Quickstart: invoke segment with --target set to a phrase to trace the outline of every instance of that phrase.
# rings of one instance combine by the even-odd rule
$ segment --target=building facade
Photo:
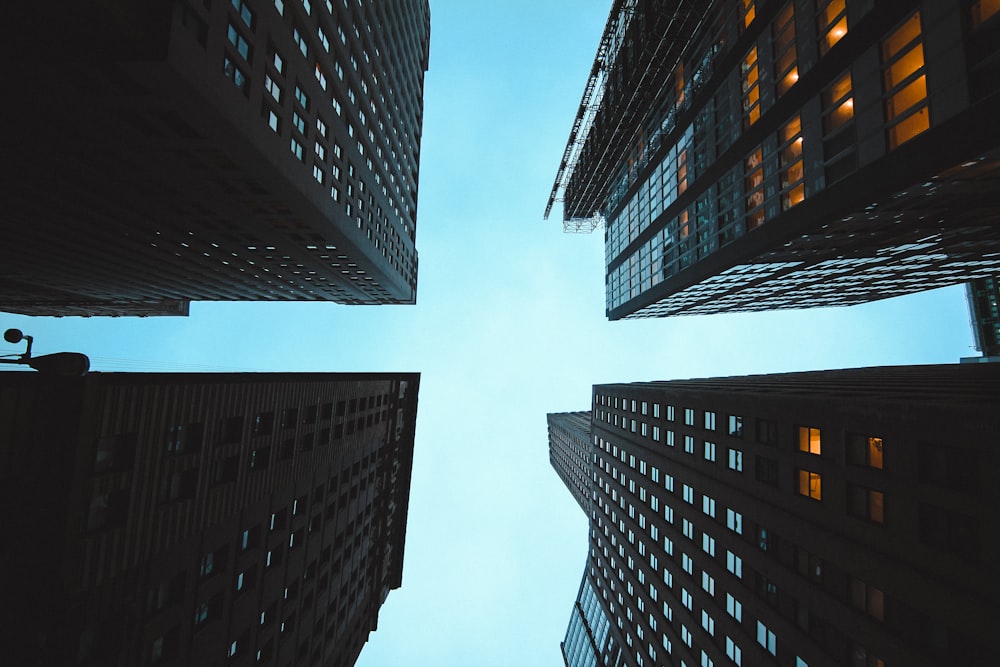
[[[90,374],[80,379],[50,378],[34,373],[0,373],[0,473],[4,511],[3,590],[5,655],[15,665],[353,665],[372,630],[388,592],[401,584],[419,374]]]
[[[1000,279],[995,276],[968,282],[966,290],[974,339],[976,349],[982,353],[982,359],[1000,360]]]
[[[1000,6],[987,0],[716,0],[704,3],[685,0],[615,1],[548,205],[562,200],[566,228],[585,231],[605,223],[607,315],[612,319],[854,304],[986,277],[1000,270],[1000,196],[995,184],[1000,163],[1000,133],[993,119],[1000,115]]]
[[[390,0],[386,2],[269,0],[85,1],[58,7],[28,2],[13,10],[11,22],[22,27],[2,46],[14,88],[32,91],[30,103],[3,106],[0,116],[10,130],[5,141],[7,161],[18,166],[6,183],[5,214],[0,225],[6,241],[0,253],[0,310],[36,315],[185,315],[188,300],[308,300],[356,304],[415,303],[417,282],[416,223],[424,73],[428,64],[429,10],[427,0]]]
[[[999,428],[1000,371],[992,364],[958,364],[951,366],[896,367],[596,386],[593,393],[589,577],[627,665],[746,665],[888,667],[899,665],[992,664],[1000,649],[992,621],[991,602],[1000,591],[998,522],[992,509],[1000,499],[990,477],[1000,464],[1000,453],[991,441]]]
[[[547,415],[550,463],[563,481],[573,494],[574,498],[584,511],[588,510],[590,501],[591,475],[591,467],[588,455],[591,449],[590,412],[575,412],[573,413],[555,413]]]
[[[592,584],[585,571],[564,640],[560,646],[564,661],[566,667],[617,667],[623,664],[622,648],[615,644],[615,637],[610,631],[610,623],[602,607]]]

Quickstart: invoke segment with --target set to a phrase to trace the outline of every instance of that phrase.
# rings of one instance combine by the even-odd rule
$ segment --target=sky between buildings
[[[588,409],[592,384],[895,364],[951,363],[975,353],[961,286],[849,308],[607,322],[604,316],[603,234],[563,235],[559,207],[545,223],[542,213],[610,7],[610,0],[432,0],[431,60],[426,82],[417,239],[420,262],[417,305],[365,307],[314,303],[192,304],[190,318],[32,318],[0,314],[0,328],[17,327],[36,337],[35,354],[66,350],[88,353],[95,371],[413,371],[422,372],[403,586],[390,595],[358,667],[561,666],[559,649],[587,556],[587,520],[548,463],[545,413]]]

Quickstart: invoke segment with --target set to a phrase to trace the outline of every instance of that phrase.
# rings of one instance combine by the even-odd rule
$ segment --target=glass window
[[[845,0],[818,0],[817,24],[820,50],[822,56],[833,47],[848,31],[847,13]]]
[[[916,12],[882,41],[883,76],[885,91],[885,115],[890,150],[911,139],[929,128],[926,82],[924,75],[924,57],[922,43],[920,12]]]
[[[798,445],[799,451],[805,452],[817,455],[821,455],[821,431],[817,428],[799,426],[798,429]]]
[[[821,500],[822,482],[820,473],[800,469],[798,472],[798,494],[817,500]]]

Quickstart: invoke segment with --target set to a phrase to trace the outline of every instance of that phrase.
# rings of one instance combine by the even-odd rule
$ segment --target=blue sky
[[[36,354],[72,349],[89,355],[96,370],[420,371],[422,375],[403,587],[391,593],[359,667],[561,666],[559,647],[584,566],[587,544],[586,519],[548,464],[545,413],[589,408],[591,384],[907,363],[950,363],[974,353],[963,289],[958,287],[849,308],[609,322],[604,318],[603,235],[563,235],[558,206],[547,223],[542,213],[609,9],[609,0],[432,0],[431,60],[426,85],[417,239],[420,267],[417,306],[350,307],[327,304],[193,304],[189,318],[114,319],[28,318],[0,314],[0,325],[19,327],[36,337]]]

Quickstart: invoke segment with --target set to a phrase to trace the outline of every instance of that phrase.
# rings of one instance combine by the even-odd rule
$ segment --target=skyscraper
[[[10,664],[69,665],[352,665],[377,622],[379,609],[391,589],[400,587],[419,379],[418,374],[91,374],[74,380],[16,372],[0,374],[0,437],[4,548],[2,558],[5,658]]]
[[[854,304],[989,276],[1000,270],[1000,190],[995,185],[1000,168],[1000,132],[994,119],[1000,115],[1000,5],[982,0],[903,0],[895,3],[863,0],[652,0],[615,0],[551,194],[546,215],[555,201],[563,201],[565,227],[583,232],[605,223],[607,315],[612,319]]]
[[[549,443],[550,463],[573,494],[575,500],[586,512],[590,502],[591,473],[588,455],[591,447],[590,416],[588,412],[548,414],[547,418]]]
[[[1000,650],[990,610],[1000,589],[998,522],[992,509],[1000,499],[991,478],[1000,463],[992,438],[999,429],[1000,370],[993,363],[897,367],[594,386],[592,415],[590,546],[587,575],[627,665],[841,665],[883,667],[887,665],[992,664]]]
[[[983,359],[1000,359],[1000,279],[993,277],[978,279],[967,283],[966,289],[972,327],[976,349],[983,353]]]
[[[347,1],[237,0],[157,2],[89,0],[58,5],[22,2],[7,19],[17,27],[2,46],[12,90],[32,91],[16,104],[3,104],[7,173],[0,259],[0,310],[39,315],[185,314],[190,300],[308,300],[358,304],[415,303],[417,282],[416,223],[424,73],[428,63],[429,11],[427,0]]]

